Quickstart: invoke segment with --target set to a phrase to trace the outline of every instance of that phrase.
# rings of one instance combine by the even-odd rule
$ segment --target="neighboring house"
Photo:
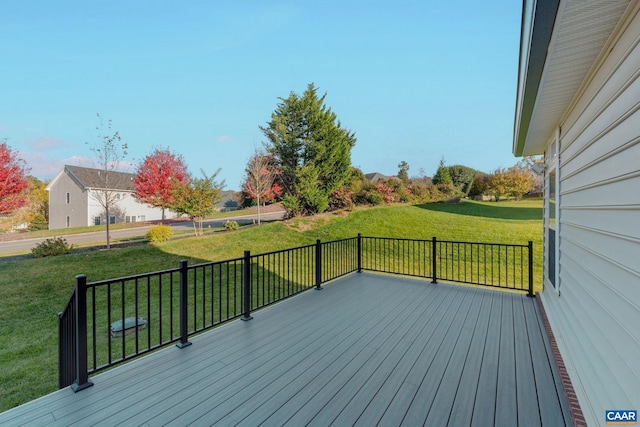
[[[544,290],[540,295],[585,417],[590,425],[602,425],[607,409],[640,409],[640,2],[624,0],[557,1],[526,1],[524,7],[513,151],[516,156],[545,154],[544,253]]]
[[[374,183],[382,181],[387,181],[391,179],[398,180],[399,180],[399,178],[395,176],[386,176],[382,174],[375,172],[373,173],[369,173],[364,175],[365,179],[370,182]]]
[[[94,169],[67,165],[49,184],[46,189],[49,193],[49,229],[57,229],[105,224],[107,220],[105,216],[105,209],[99,202],[98,196],[105,187],[104,170]],[[109,190],[116,190],[116,203],[110,208],[109,219],[111,225],[115,223],[149,221],[162,219],[162,210],[140,203],[133,198],[133,182],[134,174],[121,172],[110,171],[108,181],[113,188]],[[165,218],[175,218],[176,214],[168,209],[165,213]]]

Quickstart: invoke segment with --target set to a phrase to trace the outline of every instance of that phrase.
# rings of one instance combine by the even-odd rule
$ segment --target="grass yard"
[[[57,314],[65,306],[74,285],[74,277],[78,274],[87,274],[89,282],[176,267],[181,259],[187,259],[190,264],[239,257],[246,250],[250,250],[253,254],[312,243],[317,239],[325,241],[355,236],[359,232],[366,236],[397,237],[429,239],[433,236],[443,240],[526,244],[531,239],[534,243],[534,274],[536,291],[541,289],[542,265],[542,202],[538,199],[515,202],[488,203],[467,201],[459,204],[407,205],[360,209],[350,213],[330,213],[311,218],[300,218],[216,235],[175,240],[156,245],[144,245],[106,251],[79,253],[55,258],[38,259],[16,262],[0,263],[0,298],[2,305],[0,312],[0,381],[3,385],[0,401],[0,412],[55,390],[57,386]]]

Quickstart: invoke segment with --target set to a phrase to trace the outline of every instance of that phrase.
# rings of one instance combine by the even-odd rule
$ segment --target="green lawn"
[[[535,277],[536,290],[541,288],[542,225],[542,203],[540,199],[517,202],[466,202],[458,204],[439,204],[416,206],[404,205],[355,210],[349,214],[324,214],[312,219],[304,218],[241,229],[235,232],[176,240],[156,245],[144,245],[112,250],[80,253],[62,257],[0,263],[0,298],[2,305],[0,312],[0,382],[4,385],[0,398],[0,412],[55,390],[57,385],[57,313],[62,310],[72,291],[75,274],[86,274],[89,281],[93,281],[176,267],[181,259],[188,259],[190,264],[239,257],[246,250],[256,253],[313,243],[317,238],[325,241],[355,236],[358,232],[371,236],[429,239],[433,236],[445,240],[525,244],[530,240],[534,241]]]

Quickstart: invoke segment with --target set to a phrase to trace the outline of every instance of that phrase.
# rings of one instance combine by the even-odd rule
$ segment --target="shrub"
[[[337,189],[331,196],[329,202],[329,210],[333,211],[341,209],[349,209],[353,208],[353,202],[352,198],[353,192],[345,187],[344,186]]]
[[[384,183],[379,183],[376,187],[376,189],[381,195],[385,203],[391,203],[395,202],[395,198],[393,188],[389,186]]]
[[[171,227],[163,224],[158,224],[150,229],[146,234],[146,238],[150,241],[154,243],[163,242],[168,241],[171,236],[173,235],[173,231]]]
[[[238,222],[228,220],[223,224],[225,229],[228,231],[233,231],[238,229],[239,227],[239,226]]]
[[[59,237],[55,237],[53,238],[49,238],[38,244],[33,248],[31,250],[31,255],[36,258],[40,258],[50,256],[55,256],[62,255],[70,253],[73,249],[73,245],[68,244],[65,238]]]
[[[382,194],[380,193],[374,188],[365,187],[360,191],[356,195],[354,200],[356,204],[363,205],[367,204],[369,205],[376,206],[382,204],[384,200]]]
[[[287,213],[287,217],[292,217],[298,215],[300,212],[300,203],[298,199],[294,196],[290,195],[286,195],[282,201],[282,206],[286,209]]]

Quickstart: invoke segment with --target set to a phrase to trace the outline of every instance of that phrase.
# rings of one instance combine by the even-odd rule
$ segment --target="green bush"
[[[150,229],[146,234],[146,238],[150,241],[154,243],[163,242],[168,241],[173,234],[173,231],[171,227],[163,224],[158,224]]]
[[[71,252],[74,246],[69,244],[64,238],[60,237],[55,237],[53,238],[49,238],[38,244],[33,248],[31,250],[31,255],[36,258],[40,258],[50,256],[55,256],[67,254]]]
[[[358,205],[370,205],[375,206],[380,205],[384,202],[383,195],[377,191],[376,187],[370,184],[366,184],[361,190],[357,192],[353,198],[355,203]]]
[[[224,228],[228,231],[233,231],[238,229],[239,227],[239,226],[238,222],[234,221],[227,220],[224,224]]]
[[[290,195],[286,195],[282,201],[282,206],[286,209],[287,213],[287,217],[292,217],[298,215],[300,212],[300,203],[298,199],[294,196]]]

